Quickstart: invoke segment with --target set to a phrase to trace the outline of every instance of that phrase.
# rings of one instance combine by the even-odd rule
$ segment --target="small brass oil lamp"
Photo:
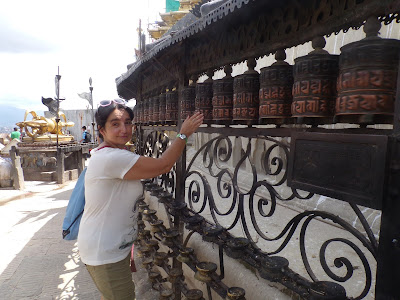
[[[217,225],[218,226],[208,226],[203,229],[203,240],[209,242],[213,241],[217,236],[223,232],[223,228],[222,227]]]
[[[149,230],[141,230],[143,231],[139,231],[138,234],[138,238],[142,240],[151,239],[151,235]]]
[[[173,195],[170,193],[165,191],[163,192],[158,196],[159,198],[158,202],[159,201],[161,203],[168,203],[172,202]]]
[[[171,229],[167,229],[163,234],[164,240],[163,239],[163,244],[169,247],[172,247],[176,241],[179,234],[178,230]]]
[[[194,249],[189,247],[186,247],[179,250],[179,255],[177,256],[177,260],[183,263],[187,263],[191,261],[190,256],[192,253],[193,255]]]
[[[153,258],[149,257],[148,257],[142,260],[142,266],[146,269],[152,268],[152,267],[154,263],[154,262]]]
[[[140,213],[143,213],[143,211],[149,209],[149,205],[146,203],[142,203],[144,204],[139,204],[138,207]]]
[[[168,262],[168,254],[164,252],[156,252],[154,256],[154,261],[157,266],[162,266]]]
[[[198,227],[201,227],[204,220],[204,219],[205,218],[198,214],[196,214],[196,215],[188,217],[185,218],[185,222],[187,223],[186,228],[189,230],[194,230],[201,229]]]
[[[260,276],[265,279],[275,282],[282,278],[283,274],[283,272],[287,269],[289,265],[289,261],[286,258],[277,256],[272,256],[274,257],[267,257],[263,259],[262,258],[261,267],[259,270]]]
[[[204,282],[211,282],[212,280],[212,276],[215,272],[217,270],[217,266],[215,263],[209,262],[201,262],[196,265],[196,268],[197,270],[194,277],[198,280]]]
[[[160,298],[158,299],[163,300],[170,300],[173,295],[173,291],[170,289],[166,289],[164,288],[160,293]]]
[[[150,282],[154,284],[155,283],[157,283],[161,281],[162,279],[162,277],[159,271],[155,270],[151,270],[149,273],[149,278]]]
[[[183,273],[182,269],[178,268],[171,268],[168,274],[168,281],[172,283],[176,283],[182,280],[183,278]]]
[[[159,248],[158,241],[153,239],[149,240],[145,240],[144,242],[144,245],[148,247],[154,251],[154,252],[158,250]]]
[[[163,225],[163,221],[158,219],[159,220],[151,221],[150,222],[151,228],[150,230],[153,234],[159,232],[161,232],[163,228],[164,229],[166,228]]]
[[[153,196],[159,196],[164,189],[163,188],[163,187],[157,185],[157,186],[152,189],[150,194]]]
[[[156,212],[157,214],[157,211],[152,209],[144,209],[142,213],[143,215],[143,220],[148,221],[152,221],[157,219]]]
[[[201,290],[195,289],[191,289],[190,291],[189,289],[185,295],[185,300],[204,300],[203,296],[203,292]]]
[[[232,287],[227,289],[227,295],[228,299],[233,300],[245,300],[245,290],[239,287]]]
[[[187,208],[187,204],[183,202],[173,202],[170,207],[170,214],[174,216],[182,215],[182,211]]]
[[[236,259],[242,257],[245,249],[249,246],[250,242],[248,239],[244,238],[235,238],[230,240],[226,243],[227,249],[226,247],[226,252],[228,256]]]

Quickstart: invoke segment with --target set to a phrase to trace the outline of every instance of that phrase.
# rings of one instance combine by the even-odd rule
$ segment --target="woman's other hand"
[[[192,116],[188,116],[182,124],[180,132],[188,137],[194,133],[199,127],[203,122],[204,118],[204,116],[203,114],[199,112],[195,112]]]

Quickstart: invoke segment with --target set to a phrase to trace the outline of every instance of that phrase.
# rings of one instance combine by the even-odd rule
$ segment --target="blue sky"
[[[160,19],[159,13],[165,11],[165,0],[116,0],[112,1],[76,0],[63,1],[45,0],[21,0],[3,2],[0,16],[0,104],[13,106],[25,109],[47,110],[41,102],[41,97],[55,97],[55,87],[54,80],[59,67],[61,77],[60,86],[60,98],[67,98],[61,105],[63,109],[87,108],[87,101],[78,97],[77,93],[89,92],[89,76],[93,81],[93,95],[95,106],[100,100],[118,97],[114,80],[127,70],[126,66],[134,61],[134,49],[138,47],[137,30],[140,17],[144,28],[148,24]]]

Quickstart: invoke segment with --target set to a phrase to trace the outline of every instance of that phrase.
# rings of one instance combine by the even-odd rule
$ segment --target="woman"
[[[151,178],[169,172],[182,153],[188,137],[202,124],[203,114],[197,113],[183,121],[179,135],[160,158],[143,157],[126,150],[125,145],[132,138],[132,125],[133,113],[131,109],[125,106],[125,101],[118,99],[110,101],[102,101],[96,113],[96,120],[100,137],[104,140],[99,146],[91,151],[91,158],[85,176],[85,196],[86,200],[84,212],[81,220],[78,238],[78,246],[81,258],[104,299],[135,299],[134,289],[130,269],[130,252],[131,246],[137,235],[137,210],[135,205],[136,201],[142,194],[142,186],[140,179]]]

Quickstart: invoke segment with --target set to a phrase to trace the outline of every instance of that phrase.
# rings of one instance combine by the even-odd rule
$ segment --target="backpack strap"
[[[70,229],[74,223],[78,220],[79,217],[83,214],[84,210],[83,209],[81,213],[79,213],[67,229],[62,231],[63,240],[70,232]]]

